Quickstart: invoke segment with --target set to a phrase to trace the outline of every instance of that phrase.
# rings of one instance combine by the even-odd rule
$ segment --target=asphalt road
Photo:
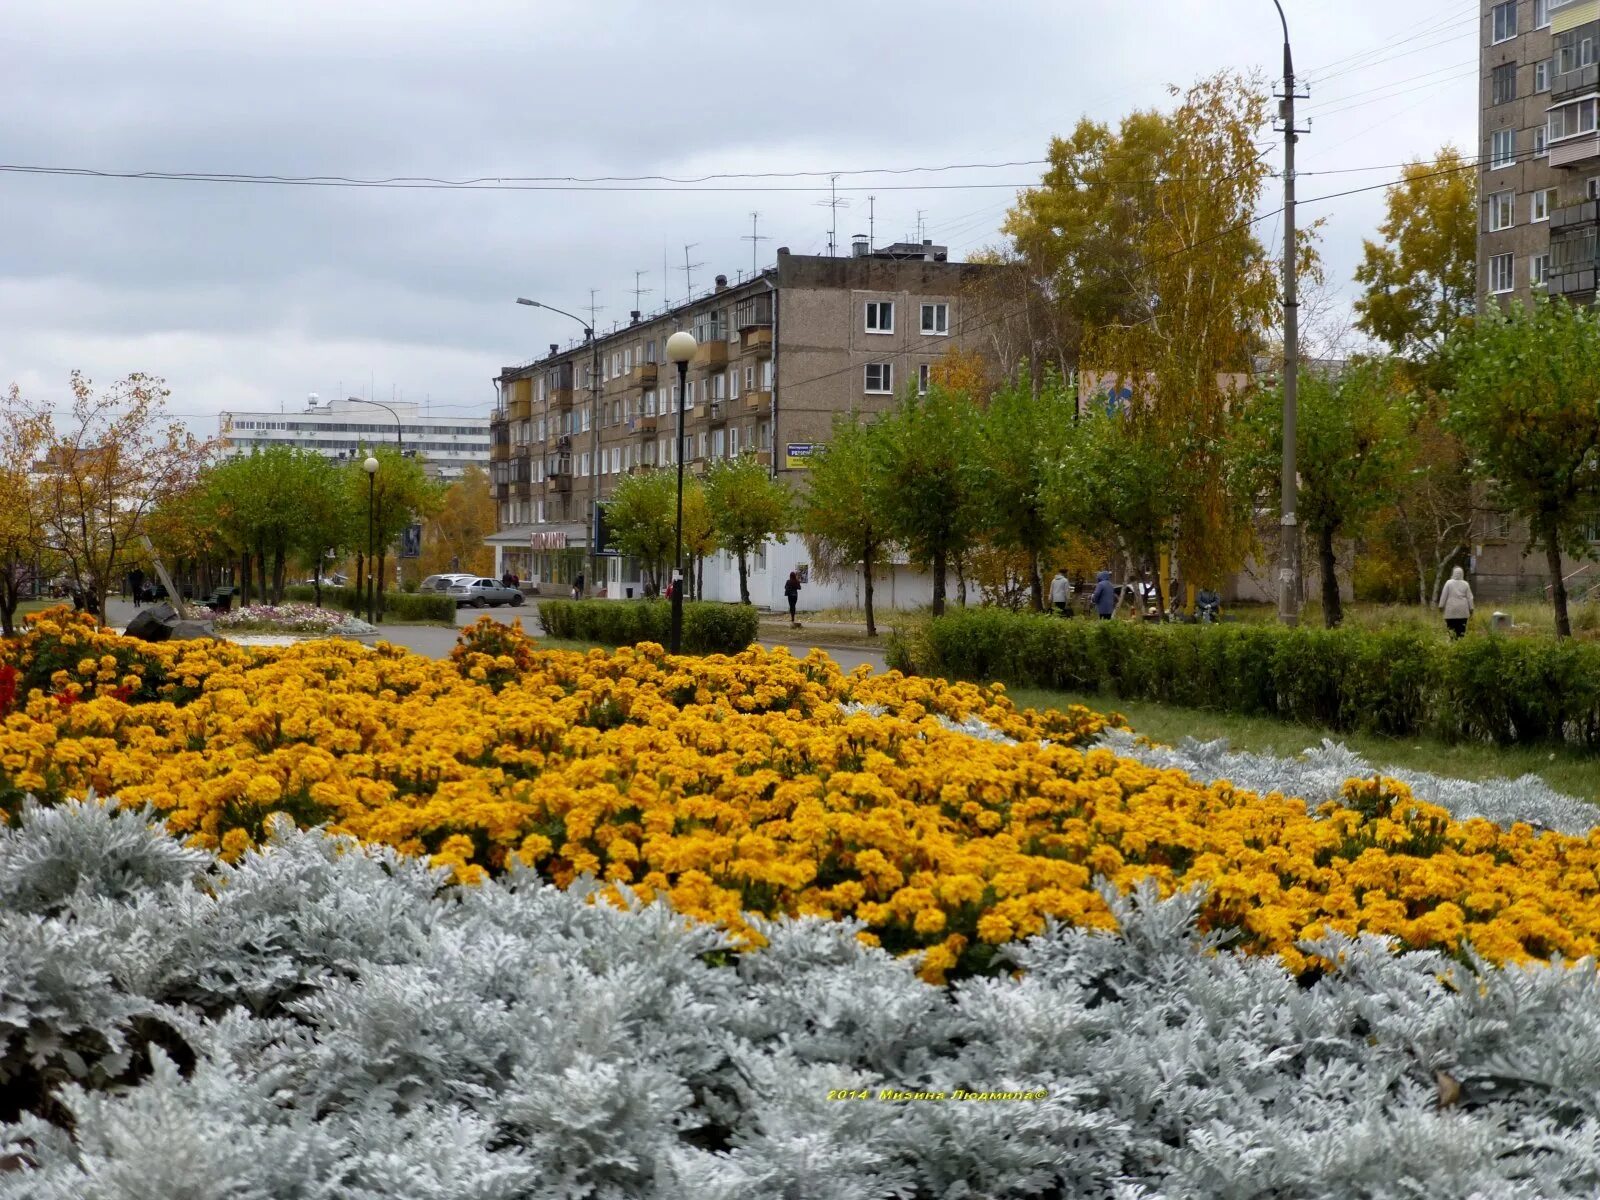
[[[426,625],[385,624],[380,626],[382,639],[432,658],[446,658],[456,641],[456,631],[447,627]],[[520,608],[460,609],[457,614],[457,628],[468,626],[484,615],[508,624],[520,619],[525,630],[536,635],[542,632],[538,622],[536,604]],[[825,652],[847,671],[865,663],[877,672],[884,669],[884,655],[880,652],[862,649],[828,648]],[[107,603],[107,620],[112,627],[124,628],[136,610],[132,603],[113,597]],[[763,640],[760,644],[769,648],[784,645],[798,658],[810,651],[809,645],[797,642]]]

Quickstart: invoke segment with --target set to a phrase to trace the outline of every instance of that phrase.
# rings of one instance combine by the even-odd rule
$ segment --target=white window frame
[[[1533,29],[1540,29],[1547,28],[1551,25],[1550,8],[1550,0],[1533,0]]]
[[[1590,93],[1547,109],[1547,146],[1567,139],[1592,135],[1600,128],[1600,93]],[[1563,115],[1570,109],[1576,109],[1573,127],[1569,130],[1565,121],[1561,124],[1562,132],[1557,133],[1557,115]],[[1588,119],[1587,125],[1583,122],[1586,115]]]
[[[926,395],[928,391],[930,379],[930,364],[924,363],[919,365],[918,370],[918,395]]]
[[[738,367],[734,366],[728,370],[728,395],[730,399],[737,399],[740,394],[740,372]]]
[[[1548,130],[1546,125],[1538,125],[1533,128],[1533,148],[1532,157],[1537,158],[1544,158],[1548,156]]]
[[[1486,225],[1488,232],[1499,232],[1513,227],[1515,223],[1514,212],[1514,203],[1515,193],[1511,191],[1501,191],[1489,195],[1486,199],[1487,216]]]
[[[921,304],[921,332],[923,336],[949,336],[948,303],[932,302]]]
[[[865,333],[889,335],[894,333],[894,301],[879,300],[877,301],[867,301],[864,306],[864,329]]]
[[[761,386],[759,390],[766,391],[772,391],[774,386],[774,367],[771,359],[762,360],[760,374]]]
[[[1549,220],[1551,211],[1556,205],[1557,188],[1547,188],[1534,191],[1530,196],[1530,223],[1541,223]]]
[[[1488,281],[1488,292],[1495,295],[1507,294],[1514,290],[1514,268],[1515,256],[1509,253],[1489,256],[1487,261]]]
[[[740,453],[740,434],[737,426],[728,428],[728,454],[730,458],[737,458]]]
[[[887,362],[866,364],[864,370],[864,393],[869,394],[893,395],[893,364]],[[874,386],[873,373],[877,372],[877,385]]]
[[[1515,143],[1516,129],[1500,129],[1491,131],[1490,144],[1490,170],[1499,170],[1514,164],[1516,156]]]
[[[1530,256],[1529,265],[1529,276],[1530,288],[1547,287],[1551,255],[1547,252]]]
[[[755,386],[756,372],[756,367],[752,364],[747,364],[744,369],[744,382],[745,390],[750,391],[757,390]]]
[[[1551,79],[1554,63],[1553,59],[1546,59],[1534,63],[1534,74],[1533,91],[1535,95],[1551,91],[1552,87]]]
[[[1504,0],[1504,2],[1494,5],[1491,9],[1491,44],[1499,44],[1517,37],[1517,0]],[[1504,31],[1509,24],[1509,32]],[[1503,22],[1502,17],[1510,18]]]

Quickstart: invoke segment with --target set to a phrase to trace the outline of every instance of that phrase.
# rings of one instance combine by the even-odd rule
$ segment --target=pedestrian
[[[798,596],[802,586],[797,571],[791,571],[788,576],[783,589],[788,604],[791,626],[796,625],[796,613]]]
[[[1050,599],[1054,612],[1061,617],[1069,616],[1069,600],[1071,592],[1070,583],[1064,571],[1059,568],[1052,579],[1050,590]]]
[[[500,580],[501,585],[507,588],[511,588],[515,586],[514,577],[511,571],[508,568],[503,574]]]
[[[129,572],[128,577],[134,603],[137,608],[142,604],[145,575],[142,569],[136,567]]]
[[[572,599],[579,600],[583,598],[584,592],[585,582],[583,574],[579,573],[575,578],[572,590]]]
[[[1452,639],[1460,639],[1466,632],[1468,621],[1474,610],[1475,600],[1469,584],[1465,581],[1463,568],[1457,567],[1452,570],[1452,578],[1443,585],[1438,602]]]
[[[1111,581],[1111,571],[1103,570],[1097,573],[1097,581],[1091,597],[1091,604],[1101,620],[1110,620],[1116,609],[1118,600],[1115,587]]]

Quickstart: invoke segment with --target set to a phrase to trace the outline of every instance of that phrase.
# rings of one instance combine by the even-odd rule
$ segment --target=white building
[[[313,393],[301,412],[220,412],[219,433],[225,455],[247,455],[254,449],[285,445],[318,452],[330,458],[347,457],[365,446],[398,444],[405,451],[414,451],[425,460],[430,473],[444,479],[459,478],[470,463],[488,471],[490,444],[488,417],[463,416],[423,416],[416,404],[401,402],[381,404],[355,399],[322,401]]]

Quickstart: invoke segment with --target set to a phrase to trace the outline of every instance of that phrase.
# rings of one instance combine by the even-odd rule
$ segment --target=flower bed
[[[656,646],[588,655],[543,652],[517,630],[480,621],[445,664],[386,645],[368,653],[336,640],[263,651],[191,643],[144,646],[54,614],[5,651],[25,685],[0,732],[0,804],[15,811],[29,791],[52,803],[93,791],[152,806],[193,843],[237,860],[279,811],[446,865],[468,882],[524,864],[564,887],[585,874],[704,919],[759,945],[749,913],[859,919],[864,938],[897,953],[917,951],[924,979],[988,970],[997,945],[1044,930],[1051,919],[1102,929],[1113,922],[1096,880],[1127,890],[1148,878],[1164,893],[1203,886],[1205,927],[1241,927],[1243,948],[1280,954],[1295,972],[1316,965],[1299,943],[1329,933],[1384,933],[1406,946],[1477,952],[1496,962],[1594,954],[1600,929],[1600,834],[1572,837],[1451,817],[1388,780],[1351,781],[1337,803],[1319,805],[1197,781],[1089,746],[1107,723],[1092,712],[1018,713],[998,689],[840,670],[825,657],[749,651],[734,657],[670,659]],[[974,720],[1004,738],[969,736]]]
[[[249,632],[321,635],[370,631],[371,627],[344,613],[301,603],[292,602],[279,605],[252,605],[217,615],[213,623],[214,628],[223,632]]]

